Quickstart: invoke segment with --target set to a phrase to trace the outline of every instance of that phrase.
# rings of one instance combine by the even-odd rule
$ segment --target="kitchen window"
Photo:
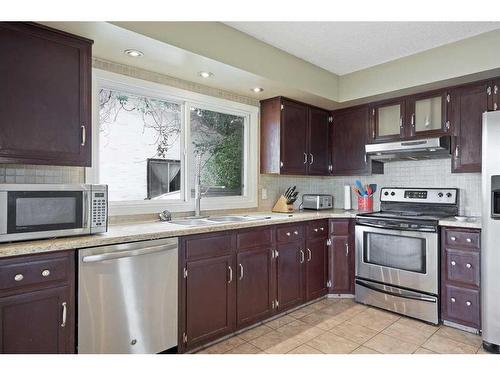
[[[233,208],[248,208],[257,206],[257,122],[258,108],[124,76],[94,69],[94,122],[93,167],[87,170],[87,182],[109,184],[110,215],[146,213],[156,213],[166,209],[176,212],[194,210],[194,185],[196,173],[200,171],[203,196],[202,210]]]

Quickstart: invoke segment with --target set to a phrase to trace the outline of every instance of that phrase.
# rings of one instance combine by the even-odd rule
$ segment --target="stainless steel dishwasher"
[[[78,353],[157,353],[171,348],[177,345],[178,267],[178,238],[154,240],[83,249],[79,251],[78,320]]]

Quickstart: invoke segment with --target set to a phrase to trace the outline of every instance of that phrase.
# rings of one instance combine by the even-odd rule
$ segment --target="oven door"
[[[356,225],[355,231],[356,249],[356,277],[364,279],[432,294],[438,295],[438,234],[434,232],[403,231],[394,229],[377,228],[364,225]]]
[[[90,232],[88,213],[89,209],[89,191],[85,189],[79,190],[28,190],[21,190],[5,191],[0,193],[0,198],[3,203],[1,209],[4,213],[0,226],[0,241],[26,240],[31,239],[86,234]]]

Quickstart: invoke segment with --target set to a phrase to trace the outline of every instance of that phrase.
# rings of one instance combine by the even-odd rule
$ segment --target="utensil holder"
[[[373,211],[373,197],[369,196],[371,197],[358,197],[358,211],[366,212]]]
[[[272,210],[272,212],[283,213],[290,213],[294,212],[294,208],[293,204],[287,204],[287,198],[285,198],[282,194],[279,199],[277,201]]]

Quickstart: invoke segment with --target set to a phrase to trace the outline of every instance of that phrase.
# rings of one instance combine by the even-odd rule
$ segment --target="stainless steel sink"
[[[212,225],[217,223],[210,221],[206,219],[177,219],[179,220],[174,220],[170,221],[170,223],[178,225],[187,226],[199,226]]]
[[[216,222],[242,222],[249,221],[262,220],[270,217],[261,217],[245,216],[247,215],[242,216],[230,215],[232,216],[227,216],[209,217],[208,220]]]
[[[217,216],[205,218],[194,218],[178,219],[170,221],[170,223],[178,225],[187,226],[202,226],[220,224],[225,223],[229,223],[244,222],[262,220],[266,220],[271,218],[271,216],[260,216],[238,215],[228,215],[224,216]]]

